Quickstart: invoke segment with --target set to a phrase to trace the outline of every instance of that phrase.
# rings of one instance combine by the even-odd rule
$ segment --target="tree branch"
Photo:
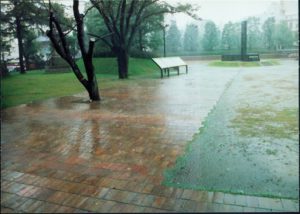
[[[84,14],[83,17],[85,17],[89,11],[95,7],[93,4],[92,6],[87,9]]]
[[[126,0],[122,0],[121,9],[120,24],[120,33],[122,36],[123,38],[124,36],[124,24],[125,16],[126,4]]]
[[[135,8],[136,0],[132,0],[130,5],[129,10],[127,14],[125,27],[125,31],[127,34],[128,30],[128,29],[131,17],[132,17],[134,6]]]
[[[84,46],[84,40],[83,23],[83,18],[81,14],[79,12],[79,1],[77,0],[73,0],[73,11],[76,23],[77,29],[77,37],[79,46],[83,56],[84,58],[86,54],[86,50]]]
[[[105,38],[109,36],[113,35],[113,33],[109,33],[102,36],[99,36],[91,33],[87,33],[88,35],[98,38],[95,42],[96,42],[100,39],[111,48],[113,47],[113,45],[106,41]]]
[[[78,80],[82,83],[85,88],[88,88],[88,83],[80,71],[74,60],[71,56],[68,50],[65,50],[69,47],[61,47],[64,43],[66,46],[66,43],[62,41],[66,40],[65,39],[63,33],[62,33],[60,25],[55,18],[51,9],[51,2],[49,1],[50,14],[49,23],[50,30],[48,30],[46,34],[50,39],[56,51],[61,57],[67,61],[67,62],[71,67],[74,73]],[[59,33],[59,37],[62,44],[59,44],[59,40],[57,40],[54,34],[54,24]]]

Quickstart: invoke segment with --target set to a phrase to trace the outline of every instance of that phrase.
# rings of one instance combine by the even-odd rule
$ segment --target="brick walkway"
[[[161,185],[164,169],[173,165],[177,157],[183,153],[186,145],[200,127],[208,113],[216,103],[227,85],[237,73],[239,69],[214,69],[206,70],[205,66],[192,62],[190,66],[190,73],[159,80],[140,80],[129,83],[125,81],[120,87],[102,90],[103,101],[99,103],[86,103],[86,94],[47,100],[4,110],[2,114],[1,141],[1,212],[141,212],[209,212],[226,211],[230,212],[265,211],[296,211],[300,208],[298,201],[290,200],[227,194],[166,187]]]

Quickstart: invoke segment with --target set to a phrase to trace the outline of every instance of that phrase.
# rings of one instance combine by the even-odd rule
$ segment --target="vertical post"
[[[241,59],[242,61],[246,61],[247,55],[247,21],[243,21],[241,27]]]
[[[165,26],[163,26],[163,32],[164,46],[164,57],[166,57],[166,44],[165,31]]]

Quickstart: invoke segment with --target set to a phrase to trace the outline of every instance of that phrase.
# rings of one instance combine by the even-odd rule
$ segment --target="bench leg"
[[[161,69],[161,78],[163,78],[163,69]]]
[[[169,67],[167,70],[168,76],[169,78],[169,72],[170,74],[169,69]]]
[[[177,67],[177,72],[179,76],[179,67]]]
[[[188,66],[186,64],[186,75],[188,72]]]

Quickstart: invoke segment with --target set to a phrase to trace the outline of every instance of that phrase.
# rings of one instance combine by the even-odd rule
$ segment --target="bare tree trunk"
[[[62,29],[60,24],[56,18],[52,10],[50,10],[49,24],[50,30],[47,31],[47,35],[50,39],[56,52],[69,64],[77,78],[86,89],[88,92],[90,99],[94,101],[100,101],[100,96],[96,76],[94,71],[94,67],[92,62],[95,39],[91,38],[89,42],[88,48],[87,50],[84,44],[84,34],[83,15],[79,13],[79,0],[73,0],[73,10],[76,23],[77,31],[77,40],[79,45],[83,60],[87,76],[87,79],[83,76],[80,70],[75,61],[75,59],[72,55],[70,51],[70,46],[68,46],[65,35]],[[56,29],[58,35],[56,37],[53,31]]]
[[[98,89],[98,85],[96,77],[94,70],[94,67],[92,61],[92,55],[90,56],[84,57],[86,71],[88,79],[88,85],[87,89],[89,94],[90,99],[93,100],[100,100],[99,90]]]
[[[94,81],[89,82],[89,91],[88,89],[89,96],[91,100],[98,101],[100,100],[100,96],[98,88],[98,84],[96,79],[96,75],[93,80]]]
[[[16,17],[16,30],[18,43],[19,55],[20,72],[21,74],[25,74],[26,73],[25,71],[23,58],[24,52],[22,38],[22,31],[21,22],[19,17]]]
[[[127,51],[121,48],[116,49],[118,50],[116,54],[117,55],[118,67],[119,79],[127,79],[128,77],[128,65],[129,57]]]

